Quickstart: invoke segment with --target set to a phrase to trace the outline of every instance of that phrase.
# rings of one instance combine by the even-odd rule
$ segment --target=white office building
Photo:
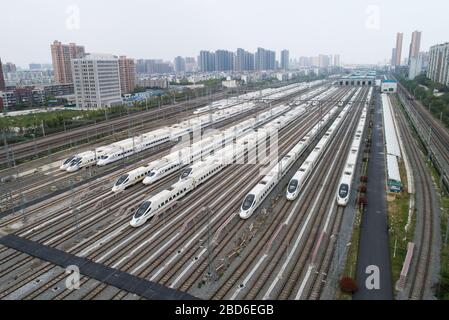
[[[118,56],[103,54],[91,54],[79,59],[72,59],[72,69],[76,102],[77,107],[85,109],[93,109],[110,107],[122,103],[120,79]]]

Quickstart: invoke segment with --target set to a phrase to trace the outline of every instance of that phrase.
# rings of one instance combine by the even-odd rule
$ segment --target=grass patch
[[[351,243],[348,249],[345,265],[342,276],[346,276],[350,277],[354,279],[356,278],[356,273],[358,253],[359,246],[360,232],[360,227],[362,214],[360,209],[357,209],[356,215],[353,228],[353,232],[351,238]],[[346,293],[339,290],[337,292],[337,300],[352,300],[352,294]],[[339,282],[337,284],[339,287]]]

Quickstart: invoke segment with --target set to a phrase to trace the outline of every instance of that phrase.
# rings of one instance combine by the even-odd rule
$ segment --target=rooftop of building
[[[77,60],[118,60],[118,57],[114,55],[110,54],[96,53],[89,53],[83,58]]]

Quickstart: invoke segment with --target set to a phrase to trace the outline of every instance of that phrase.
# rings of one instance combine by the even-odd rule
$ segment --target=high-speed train
[[[348,154],[341,178],[338,185],[336,196],[337,205],[342,206],[346,206],[349,200],[351,191],[351,186],[353,179],[359,154],[362,147],[362,141],[364,130],[365,130],[366,116],[369,103],[371,100],[372,89],[371,87],[368,95],[367,102],[364,107],[360,118],[357,127],[351,146],[351,148]]]
[[[243,219],[248,219],[256,210],[265,199],[271,192],[280,180],[303,153],[318,133],[320,128],[331,119],[332,115],[337,111],[337,107],[333,107],[329,112],[324,115],[322,120],[313,127],[278,163],[273,166],[267,174],[263,177],[261,181],[252,188],[245,197],[240,208],[239,216]],[[333,88],[321,94],[316,98],[321,99],[335,91]],[[287,120],[284,125],[288,124]]]
[[[150,218],[160,213],[173,206],[176,200],[180,198],[185,194],[192,190],[195,186],[195,179],[190,179],[186,181],[180,181],[174,184],[167,189],[162,191],[146,200],[139,206],[134,214],[130,223],[131,227],[137,227],[142,225]]]
[[[275,127],[267,125],[257,130],[247,131],[243,136],[239,138],[232,144],[226,146],[204,160],[197,162],[183,172],[179,180],[168,189],[163,191],[143,202],[134,214],[130,224],[133,227],[139,227],[156,214],[160,213],[174,205],[174,203],[190,191],[197,187],[224,169],[226,166],[243,158],[245,153],[251,153],[254,149],[258,147],[260,141],[266,140],[266,138]],[[303,110],[300,112],[292,113],[286,112],[290,117],[291,122],[302,114]],[[289,121],[284,121],[284,126]]]
[[[114,162],[150,148],[171,141],[176,141],[182,136],[191,132],[208,126],[245,112],[257,106],[254,102],[250,101],[231,105],[227,105],[223,108],[205,115],[195,116],[165,129],[160,129],[149,132],[136,137],[123,140],[91,151],[95,156],[95,162],[88,161],[89,165],[93,164],[101,166]],[[317,81],[309,84],[295,84],[279,88],[266,91],[266,95],[272,95],[277,94],[275,98],[281,98],[286,95],[291,94],[311,84],[317,85],[323,82]],[[67,170],[69,164],[77,155],[74,155],[64,160],[60,167],[63,170]],[[82,167],[82,165],[73,165],[70,170],[75,171]],[[259,92],[251,94],[258,95]],[[216,105],[221,107],[221,103]],[[84,164],[83,160],[80,164]]]
[[[287,200],[293,201],[297,198],[300,192],[310,176],[311,173],[317,164],[320,160],[325,151],[328,147],[332,138],[338,130],[346,115],[350,106],[349,101],[348,104],[344,107],[340,113],[309,155],[299,169],[293,176],[290,180],[288,184],[286,192],[286,196]],[[357,97],[360,92],[360,88],[351,99],[353,102],[356,96]],[[332,110],[336,110],[335,106]]]
[[[208,154],[213,150],[214,146],[213,137],[209,137],[206,141],[201,141],[191,146],[193,147],[186,147],[179,151],[179,155],[175,152],[164,158],[165,161],[154,168],[149,172],[143,180],[143,184],[149,185],[155,182],[189,164],[199,159]]]
[[[180,151],[181,156],[168,162],[156,167],[149,172],[143,181],[144,184],[151,184],[189,164],[206,156],[213,151],[223,147],[228,143],[237,138],[247,130],[251,128],[267,121],[277,116],[289,108],[286,106],[282,105],[262,113],[256,118],[249,119],[229,128],[218,134],[201,140],[195,143],[190,147],[186,147]]]
[[[165,129],[159,129],[131,138],[126,139],[92,150],[90,154],[96,156],[95,162],[89,161],[89,165],[91,164],[101,166],[111,163],[158,145],[171,141],[176,141],[181,137],[193,131],[227,119],[254,107],[255,103],[249,102],[224,110],[217,111],[208,115],[204,115],[184,120],[180,123],[176,124]],[[63,170],[67,170],[71,161],[79,155],[74,155],[64,160],[60,168]],[[75,171],[83,166],[71,166],[70,171]]]
[[[114,184],[112,188],[112,192],[117,192],[125,190],[126,188],[135,184],[143,180],[146,175],[151,171],[153,167],[152,165],[147,165],[149,166],[145,166],[139,167],[124,174],[120,176]]]
[[[97,166],[102,166],[119,160],[132,155],[132,154],[137,153],[163,143],[169,142],[171,137],[170,131],[166,129],[157,130],[150,134],[144,134],[140,136],[123,140],[112,144],[106,148],[104,150],[103,154],[97,162]]]
[[[240,214],[239,214],[242,219],[248,219],[258,207],[270,193],[276,185],[278,181],[276,174],[266,174],[263,178],[246,196],[241,206]]]
[[[327,113],[323,117],[293,148],[275,165],[271,169],[262,179],[262,180],[251,189],[245,197],[240,208],[240,218],[244,219],[248,219],[271,192],[280,180],[304,152],[316,136],[320,130],[332,117],[337,111],[337,107],[334,107]],[[332,88],[315,97],[318,99],[322,99],[336,90],[336,88]],[[284,124],[284,125],[288,124],[288,120],[282,124]],[[293,186],[295,181],[290,184]]]
[[[60,168],[67,171],[68,172],[73,172],[78,170],[81,168],[95,165],[96,162],[98,158],[98,155],[97,158],[95,152],[91,151],[87,151],[82,153],[75,155],[70,158],[66,160]]]
[[[164,190],[144,201],[138,208],[131,219],[130,224],[133,227],[138,227],[142,225],[150,218],[170,208],[181,198],[201,184],[205,182],[225,167],[225,163],[217,159],[212,156],[210,160],[202,160],[192,166],[192,170],[189,170],[188,176],[171,185],[168,189]],[[227,155],[232,157],[231,153],[235,146],[228,146]]]
[[[141,181],[145,184],[151,184],[162,178],[199,159],[220,148],[225,147],[227,143],[244,134],[246,130],[250,129],[271,120],[287,110],[287,106],[282,105],[262,113],[257,117],[248,119],[233,126],[220,133],[216,134],[211,137],[204,138],[190,147],[186,147],[179,150],[175,150],[170,154],[158,160],[152,162],[146,166],[139,167],[119,177],[112,189],[113,192],[121,191],[130,186]]]
[[[265,132],[261,135],[260,131],[250,131],[245,136],[238,139],[233,143],[219,150],[214,154],[209,156],[204,160],[199,161],[188,168],[183,172],[179,180],[169,188],[148,199],[141,204],[135,213],[130,223],[132,227],[139,227],[156,214],[160,213],[174,205],[176,201],[221,171],[228,165],[234,162],[238,162],[240,158],[244,157],[245,152],[250,152],[252,149],[257,147],[257,139],[252,139],[260,135],[265,139]],[[250,136],[253,143],[248,143]]]

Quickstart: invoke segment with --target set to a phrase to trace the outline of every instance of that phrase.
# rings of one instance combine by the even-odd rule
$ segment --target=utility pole
[[[210,221],[210,207],[206,206],[205,209],[207,211],[208,225],[207,243],[208,261],[208,276],[210,277],[212,274],[211,266],[210,247]]]
[[[2,134],[4,139],[5,153],[8,165],[8,167],[11,167],[9,154],[8,149],[8,145],[6,137],[6,134],[4,130],[2,128]]]
[[[41,123],[42,133],[45,138],[44,122],[42,119]]]
[[[27,222],[25,206],[23,193],[22,184],[20,178],[19,172],[17,169],[17,177],[19,186],[21,202],[21,208],[23,224]]]

